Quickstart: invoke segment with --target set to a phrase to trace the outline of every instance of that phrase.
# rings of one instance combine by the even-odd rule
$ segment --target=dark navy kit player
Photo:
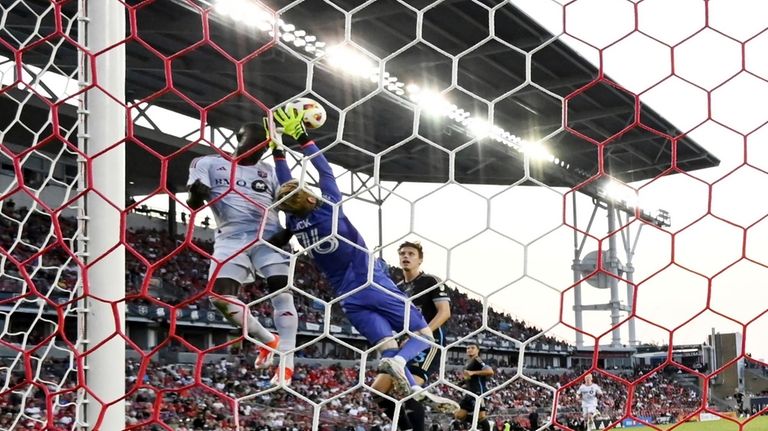
[[[479,356],[480,350],[478,344],[469,344],[466,349],[467,359],[463,372],[464,379],[463,384],[464,388],[473,394],[480,395],[484,394],[487,390],[488,378],[494,374],[494,370],[488,365],[483,362]],[[478,428],[484,431],[490,431],[490,425],[487,420],[487,410],[483,399],[468,394],[459,402],[460,408],[455,414],[456,419],[470,422],[474,413],[476,401],[481,403],[479,409],[478,424]]]

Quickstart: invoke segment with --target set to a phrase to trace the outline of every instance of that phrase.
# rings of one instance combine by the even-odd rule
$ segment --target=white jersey
[[[597,396],[602,395],[602,391],[598,385],[593,383],[594,384],[588,385],[583,384],[578,388],[578,392],[581,398],[582,402],[582,406],[587,407],[597,407]]]
[[[210,201],[226,193],[221,200],[216,201],[211,207],[217,224],[216,240],[225,239],[235,234],[248,233],[254,237],[260,228],[266,208],[273,204],[279,185],[273,166],[261,161],[254,165],[237,165],[234,178],[231,176],[233,166],[232,162],[218,155],[209,155],[194,159],[190,165],[188,186],[199,180],[210,189]],[[276,209],[267,210],[267,219],[262,236],[266,239],[281,229]],[[235,182],[234,187],[230,188],[231,179]]]

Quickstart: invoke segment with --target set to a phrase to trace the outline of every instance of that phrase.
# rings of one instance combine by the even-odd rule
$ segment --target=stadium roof
[[[403,182],[445,182],[449,177],[450,152],[472,139],[450,121],[421,116],[418,137],[412,137],[414,115],[407,101],[384,90],[347,112],[342,140],[377,155],[398,143],[402,144],[382,157],[380,179]],[[532,54],[531,81],[563,98],[598,78],[597,69],[558,39],[550,42],[552,35],[510,3],[495,12],[496,35],[502,40]],[[466,91],[456,88],[445,95],[456,105],[480,117],[487,115],[488,105],[480,97],[490,100],[525,83],[525,55],[497,41],[489,41],[459,58],[456,82]],[[633,123],[635,116],[635,96],[599,81],[567,103],[567,125],[577,132],[602,142]],[[303,93],[307,79],[307,65],[298,58],[307,53],[281,46],[269,50],[243,65],[245,88],[269,107]],[[205,43],[173,60],[171,76],[175,89],[201,105],[209,105],[236,89],[236,67]],[[668,139],[636,126],[615,137],[605,146],[606,168],[615,177],[627,182],[653,178],[670,168],[672,144]],[[422,35],[427,41],[455,56],[488,36],[488,12],[469,0],[447,0],[424,14]],[[202,40],[201,15],[180,1],[156,1],[137,10],[139,36],[162,55],[171,55]],[[394,0],[380,0],[352,15],[351,39],[382,58],[415,39],[416,15]],[[559,99],[529,84],[496,103],[494,123],[529,140],[551,135],[562,127],[563,106]],[[477,184],[510,184],[524,177],[522,153],[487,138],[456,152],[455,180]],[[532,163],[531,176],[547,185],[572,187],[597,172],[598,146],[564,129],[543,142],[551,152],[571,166],[567,169],[545,161]],[[388,61],[385,69],[405,82],[415,82],[441,89],[450,86],[452,59],[420,42]],[[136,41],[127,43],[127,99],[144,99],[167,85],[163,61]],[[339,107],[347,107],[377,89],[369,80],[350,78],[319,61],[314,69],[312,87],[314,94]],[[329,42],[344,40],[344,15],[323,1],[304,1],[286,12],[281,18]],[[210,39],[236,58],[242,58],[270,40],[265,33],[211,13]],[[233,129],[262,115],[262,111],[246,97],[235,96],[209,111],[207,120],[211,125]],[[128,173],[132,194],[146,194],[157,186],[159,162],[136,145],[129,145],[127,155],[132,163]],[[694,141],[683,137],[677,147],[677,167],[689,171],[718,165],[719,161]],[[342,143],[327,152],[330,161],[356,172],[373,173],[373,157]],[[186,140],[141,126],[136,132],[140,140],[165,156],[186,144]],[[211,150],[199,145],[172,161],[168,181],[179,188],[184,184],[190,159]],[[648,128],[673,136],[681,132],[651,109],[643,105],[638,116]],[[199,112],[173,93],[165,93],[150,103],[199,119]],[[35,17],[26,8],[13,8],[8,31],[31,32]],[[334,142],[340,113],[330,110],[329,120],[316,139],[321,147]],[[59,66],[66,73],[72,73],[76,58],[74,48],[62,45]],[[48,59],[47,52],[29,52],[23,58],[25,63],[43,66]],[[47,114],[41,102],[38,113],[30,106],[28,121],[43,121]],[[363,2],[351,0],[333,0],[336,5],[347,10]],[[63,117],[75,118],[75,107],[64,107]],[[278,9],[289,2],[273,0],[264,2]],[[2,97],[3,113],[14,106]],[[417,8],[432,2],[409,1]],[[46,32],[47,21],[39,29]],[[76,1],[65,6],[76,7]]]

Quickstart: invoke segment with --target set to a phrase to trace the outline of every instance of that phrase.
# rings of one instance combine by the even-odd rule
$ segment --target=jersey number
[[[316,244],[317,244],[313,249],[308,250],[308,254],[313,257],[316,254],[328,254],[337,250],[339,246],[339,241],[334,237],[329,238],[324,240],[318,244],[318,243],[320,240],[317,228],[295,233],[296,236],[299,242],[303,247],[308,248]]]

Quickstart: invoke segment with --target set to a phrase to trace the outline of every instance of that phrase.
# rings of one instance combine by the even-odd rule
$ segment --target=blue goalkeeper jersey
[[[309,249],[311,256],[329,281],[337,297],[367,283],[370,256],[363,238],[344,213],[341,205],[331,205],[341,202],[342,197],[331,168],[327,161],[314,142],[311,141],[301,147],[306,157],[311,157],[311,162],[319,173],[319,184],[324,202],[303,218],[292,214],[286,214],[286,227],[295,235],[302,246]],[[383,287],[399,292],[392,281],[387,277],[385,266],[378,260],[374,264],[375,280],[382,280],[382,274],[386,279]],[[275,158],[277,176],[281,184],[292,179],[289,168],[283,158]],[[334,236],[334,219],[338,220]]]

